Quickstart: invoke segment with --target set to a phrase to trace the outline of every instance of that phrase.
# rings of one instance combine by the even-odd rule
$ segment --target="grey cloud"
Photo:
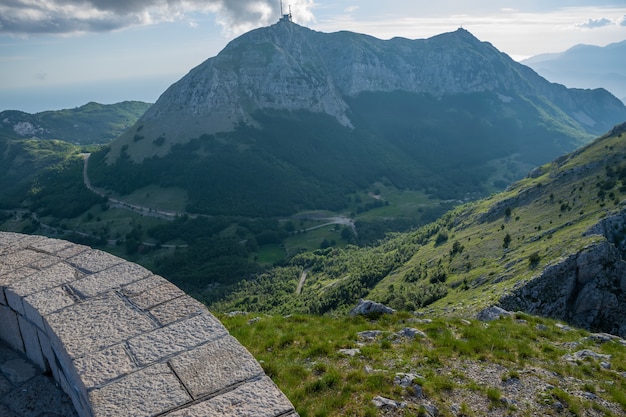
[[[587,22],[579,24],[578,27],[592,29],[602,27],[613,24],[613,22],[607,18],[593,19],[590,18]]]
[[[54,0],[53,3],[64,5],[75,5],[91,7],[101,11],[107,11],[119,14],[137,12],[153,6],[166,3],[162,0]]]
[[[157,23],[164,20],[179,19],[187,13],[199,11],[210,11],[215,12],[220,23],[237,27],[265,24],[278,16],[279,2],[272,0],[51,0],[44,2],[34,2],[27,0],[1,0],[0,5],[0,33],[24,34],[35,33],[49,33],[58,34],[78,32],[98,32],[109,31],[150,22]],[[272,19],[267,18],[269,9]],[[75,13],[78,9],[82,13]]]
[[[626,26],[626,15],[624,15],[621,20],[620,23],[621,26]]]
[[[112,16],[111,18],[101,19],[94,18],[88,19],[80,19],[60,14],[52,14],[40,19],[30,19],[18,18],[2,15],[0,17],[0,33],[23,34],[62,34],[80,32],[106,32],[131,26],[139,23],[138,19],[133,16],[126,17],[120,16]]]

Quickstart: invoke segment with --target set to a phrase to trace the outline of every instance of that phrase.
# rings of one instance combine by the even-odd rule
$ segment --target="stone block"
[[[27,266],[31,266],[35,269],[40,268],[44,268],[58,262],[57,258],[28,249],[24,249],[19,251],[3,255],[0,259],[0,275],[5,275],[8,273]]]
[[[20,239],[26,236],[26,235],[9,232],[3,232],[1,233],[0,234],[0,248],[7,246],[12,246]]]
[[[151,275],[138,281],[125,286],[121,289],[122,293],[130,297],[140,294],[151,289],[159,286],[168,281],[165,279],[157,275]]]
[[[40,255],[31,263],[30,262],[29,266],[35,269],[44,269],[49,267],[60,262],[61,260],[54,256],[36,252]]]
[[[40,343],[42,347],[42,351],[49,363],[55,379],[60,382],[66,378],[66,382],[72,379],[75,372],[72,371],[73,367],[73,362],[72,360],[65,351],[61,343],[55,335],[51,335],[47,338],[47,342],[44,338],[40,337]],[[70,394],[69,390],[70,386],[67,382],[67,390],[64,385],[64,391]],[[41,335],[44,332],[40,332]]]
[[[156,306],[150,310],[150,313],[158,320],[160,324],[164,326],[175,321],[190,317],[207,312],[207,308],[200,302],[188,296],[182,296]]]
[[[153,330],[156,325],[150,318],[133,308],[114,293],[105,297],[92,299],[76,304],[46,316],[47,323],[50,329],[47,333],[56,336],[72,359],[88,353],[104,349],[130,338]]]
[[[2,232],[3,239],[0,243],[0,254],[3,255],[16,252],[29,247],[31,244],[35,244],[46,239],[45,237],[33,235],[26,235],[22,234]]]
[[[22,297],[17,294],[15,294],[13,290],[9,287],[4,290],[7,303],[10,308],[18,313],[18,314],[23,315],[25,314],[23,305],[22,301]]]
[[[76,389],[72,385],[63,373],[61,372],[58,379],[55,378],[59,384],[61,388],[67,395],[74,406],[75,410],[77,411],[80,416],[89,416],[92,414],[89,412],[85,413],[85,409],[89,410],[91,408],[89,406],[85,407],[85,405],[88,401],[82,398]]]
[[[118,344],[109,348],[89,354],[74,360],[74,366],[79,376],[88,390],[136,370],[137,367],[127,352],[123,344]]]
[[[21,335],[18,322],[17,315],[15,312],[8,307],[4,306],[0,306],[0,328],[0,339],[4,340],[7,344],[16,350],[24,352],[24,346]]]
[[[39,371],[33,363],[22,357],[11,359],[0,364],[0,372],[6,376],[13,385],[18,385],[27,381],[37,375]]]
[[[160,304],[178,297],[185,296],[184,292],[176,286],[168,282],[164,282],[163,284],[130,298],[132,302],[142,309],[146,310]]]
[[[244,384],[234,390],[182,409],[167,414],[168,417],[186,417],[209,416],[232,417],[273,417],[285,415],[294,409],[289,401],[268,377],[264,377],[257,380]]]
[[[72,282],[84,276],[71,266],[64,263],[58,263],[42,270],[37,270],[26,278],[12,284],[10,286],[13,291],[23,297],[41,291],[60,286],[64,284]]]
[[[74,243],[58,239],[48,238],[43,240],[30,243],[30,247],[38,251],[43,252],[47,254],[53,255],[57,253],[70,248],[70,247],[75,245]]]
[[[174,357],[170,360],[170,364],[194,399],[200,398],[224,389],[230,386],[258,377],[263,374],[263,370],[259,364],[245,348],[232,336],[228,335],[222,338],[203,345]]]
[[[107,269],[115,265],[125,262],[120,258],[105,252],[97,250],[88,250],[78,253],[78,254],[67,259],[67,262],[81,271],[87,274],[93,274]],[[64,251],[60,252],[64,254]]]
[[[57,287],[51,289],[35,293],[28,296],[23,299],[24,312],[26,317],[42,330],[45,330],[45,326],[42,318],[51,313],[72,305],[75,303],[75,298],[62,287]]]
[[[126,376],[119,380],[90,392],[89,397],[95,417],[106,416],[128,417],[143,416],[151,416],[169,411],[190,401],[191,399],[178,379],[166,364],[157,364]]]
[[[55,358],[54,357],[48,336],[40,330],[38,330],[38,337],[41,349],[46,365],[44,369],[52,372],[54,378],[58,380],[58,370]]]
[[[13,270],[7,270],[3,275],[0,271],[0,287],[8,286],[25,279],[27,277],[37,272],[35,269],[27,267],[23,267]]]
[[[221,323],[213,316],[209,312],[178,322],[173,323],[169,325],[141,335],[129,340],[128,345],[132,353],[141,365],[149,364],[167,357],[190,349],[202,344],[222,337],[226,335],[227,331]]]
[[[74,257],[84,252],[92,250],[87,246],[75,244],[72,245],[57,252],[55,254],[58,258],[66,260]]]
[[[41,349],[36,327],[23,317],[18,315],[18,322],[24,345],[26,356],[32,360],[42,370],[46,369],[46,363]]]
[[[21,353],[20,353],[9,346],[5,341],[1,340],[0,341],[0,361],[13,359],[21,357]]]
[[[128,262],[123,262],[97,273],[85,277],[71,284],[74,289],[86,297],[93,297],[98,295],[121,287],[128,284],[142,279],[149,275],[149,271],[139,265]]]

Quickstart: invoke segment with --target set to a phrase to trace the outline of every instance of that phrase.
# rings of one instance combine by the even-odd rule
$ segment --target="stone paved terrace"
[[[293,417],[297,416],[291,403],[265,374],[256,360],[232,337],[221,323],[201,304],[164,279],[139,266],[104,252],[64,241],[43,237],[0,232],[0,339],[17,351],[22,352],[42,370],[50,373],[70,398],[79,416],[161,416],[178,417],[208,416]]]
[[[23,354],[10,347],[0,340],[0,417],[78,417],[69,397],[61,389],[50,376],[46,374]]]

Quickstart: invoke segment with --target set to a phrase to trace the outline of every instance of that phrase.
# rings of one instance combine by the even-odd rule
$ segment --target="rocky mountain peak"
[[[590,106],[587,96],[573,96],[563,87],[549,83],[527,67],[517,63],[487,42],[482,42],[463,28],[427,39],[410,40],[403,38],[384,40],[352,32],[320,33],[288,21],[281,21],[273,25],[251,31],[230,42],[218,55],[205,61],[168,89],[129,132],[113,145],[109,160],[114,160],[125,143],[134,146],[133,159],[140,160],[147,156],[166,154],[173,144],[206,134],[232,130],[241,123],[255,125],[254,111],[271,109],[285,111],[303,110],[331,115],[345,128],[354,128],[347,99],[365,92],[388,92],[401,91],[436,96],[488,92],[497,93],[502,100],[512,100],[513,96],[543,96],[573,118],[593,127],[607,106],[626,112],[620,102],[605,91],[597,94]],[[163,146],[153,147],[151,141],[160,137]],[[137,135],[153,139],[135,144]]]

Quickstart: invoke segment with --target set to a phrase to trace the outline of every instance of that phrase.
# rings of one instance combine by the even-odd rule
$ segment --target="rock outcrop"
[[[591,330],[611,333],[622,337],[626,336],[626,262],[624,258],[625,241],[626,213],[621,213],[604,220],[589,230],[587,234],[600,234],[606,239],[590,245],[558,262],[545,268],[541,273],[528,282],[501,298],[500,306],[508,310],[519,310],[563,320],[571,324]]]
[[[350,315],[358,315],[381,314],[391,314],[395,313],[395,310],[383,304],[369,300],[365,300],[361,299],[357,305],[351,310]]]
[[[476,318],[481,321],[486,322],[493,321],[499,319],[503,317],[511,317],[512,313],[503,309],[503,308],[496,306],[491,306],[483,310],[478,313]]]

